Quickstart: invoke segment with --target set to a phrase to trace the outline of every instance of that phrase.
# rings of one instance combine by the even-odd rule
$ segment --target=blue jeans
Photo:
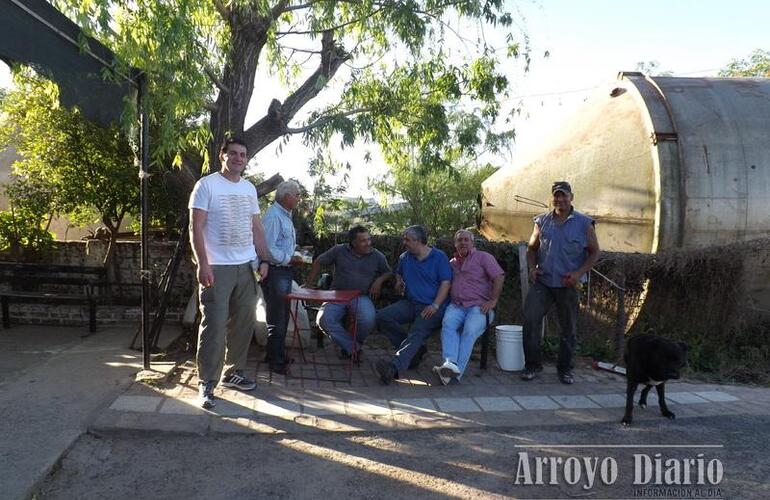
[[[530,288],[524,303],[523,344],[525,359],[525,368],[529,370],[542,370],[541,341],[541,327],[543,319],[551,307],[555,304],[561,332],[557,362],[557,372],[562,373],[572,372],[577,332],[577,322],[579,307],[579,293],[577,289],[572,287],[558,288],[549,287],[538,281]]]
[[[289,315],[289,305],[284,297],[291,292],[293,274],[291,268],[270,266],[267,279],[262,282],[262,288],[266,305],[267,343],[266,349],[267,353],[266,360],[271,366],[280,366],[285,364],[285,339]]]
[[[447,308],[443,318],[441,334],[443,357],[455,363],[461,372],[460,379],[464,372],[470,359],[475,341],[481,336],[487,327],[487,317],[481,310],[481,306],[464,307],[452,303]],[[494,313],[489,311],[489,324],[494,320]]]
[[[376,322],[379,332],[385,335],[397,350],[392,362],[396,369],[401,373],[407,369],[412,359],[419,349],[436,329],[440,328],[445,309],[444,305],[431,317],[425,320],[419,315],[427,305],[414,303],[406,299],[402,299],[397,302],[376,312]],[[407,332],[401,325],[412,323]]]
[[[349,304],[327,303],[323,304],[318,315],[317,322],[322,331],[326,334],[338,345],[348,353],[353,353],[353,345],[351,333],[347,331],[343,323],[350,309],[355,310],[356,320],[356,332],[357,350],[363,344],[366,338],[374,329],[376,312],[374,305],[369,297],[361,295]]]

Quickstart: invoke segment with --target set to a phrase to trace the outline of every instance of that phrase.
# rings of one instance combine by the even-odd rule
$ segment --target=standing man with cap
[[[300,201],[300,186],[293,180],[281,182],[276,189],[275,202],[267,211],[262,221],[264,227],[266,243],[270,254],[268,277],[261,282],[266,305],[267,341],[267,351],[266,360],[270,371],[281,374],[288,374],[288,364],[285,358],[285,339],[289,315],[289,307],[284,297],[292,291],[293,266],[302,263],[302,257],[294,254],[296,243],[296,235],[292,219],[292,212]]]
[[[253,184],[241,178],[248,161],[246,144],[239,139],[231,138],[226,140],[220,151],[221,170],[199,179],[192,191],[188,206],[190,210],[190,235],[197,268],[201,317],[196,360],[199,380],[199,404],[204,408],[212,408],[215,404],[213,391],[223,373],[222,386],[246,391],[255,389],[256,383],[246,378],[243,372],[246,362],[248,349],[255,325],[257,294],[256,270],[264,277],[269,272],[265,262],[258,266],[257,250],[262,257],[267,257],[263,227],[260,221],[257,192]]]
[[[534,217],[534,229],[528,244],[527,257],[531,287],[524,303],[524,323],[523,327],[525,367],[521,375],[522,380],[528,381],[534,379],[538,372],[542,371],[540,334],[542,321],[552,305],[556,305],[561,333],[557,365],[559,379],[562,383],[570,384],[574,383],[573,360],[575,347],[579,301],[578,285],[586,280],[586,275],[598,260],[600,250],[593,219],[575,210],[572,204],[574,197],[569,183],[565,181],[553,182],[551,190],[553,210]]]

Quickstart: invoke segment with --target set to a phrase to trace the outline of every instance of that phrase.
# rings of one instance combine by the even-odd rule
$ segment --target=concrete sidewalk
[[[258,380],[258,389],[245,393],[220,387],[216,389],[217,406],[209,411],[197,406],[197,381],[192,360],[183,364],[169,383],[157,386],[135,384],[96,417],[89,429],[96,433],[164,432],[194,434],[343,432],[453,428],[514,427],[534,424],[557,425],[620,421],[625,403],[625,378],[614,374],[593,370],[585,359],[577,368],[575,385],[560,384],[552,366],[532,382],[520,381],[518,373],[505,372],[497,368],[492,354],[488,370],[480,370],[475,360],[459,385],[442,386],[431,372],[431,366],[440,363],[436,338],[431,353],[416,370],[410,370],[389,386],[381,386],[374,367],[377,360],[389,356],[389,350],[375,339],[368,345],[362,363],[354,367],[351,381],[347,382],[347,365],[336,358],[334,349],[330,347],[310,355],[305,364],[296,352],[291,376],[273,376],[259,360],[264,356],[261,350],[252,349],[247,376]],[[684,380],[667,384],[669,407],[679,418],[731,414],[770,415],[770,389],[697,383]],[[635,409],[635,421],[638,426],[653,425],[660,417],[655,394],[651,391],[648,409]]]
[[[622,415],[624,379],[611,373],[593,371],[585,362],[576,369],[576,383],[568,387],[558,382],[552,366],[533,382],[519,381],[518,374],[499,371],[491,357],[489,370],[481,371],[475,359],[460,385],[441,386],[430,370],[439,360],[436,338],[430,355],[417,370],[407,371],[394,385],[381,386],[373,366],[378,359],[389,356],[389,350],[375,337],[367,346],[363,363],[354,367],[351,382],[346,381],[347,365],[337,359],[332,347],[310,354],[306,364],[297,353],[292,376],[273,377],[259,361],[264,352],[253,347],[247,374],[258,381],[258,389],[247,393],[217,388],[218,404],[211,412],[196,407],[197,380],[192,359],[179,366],[168,382],[147,384],[133,382],[141,366],[141,354],[126,348],[134,333],[134,327],[106,328],[83,340],[83,328],[17,326],[0,332],[0,488],[3,498],[28,498],[82,433],[145,435],[171,434],[214,435],[350,432],[456,428],[479,429],[530,426],[548,426],[605,422],[617,423]],[[770,389],[707,384],[684,381],[668,385],[669,402],[678,419],[712,415],[770,415]],[[655,427],[661,420],[652,396],[648,410],[635,410],[636,428]]]
[[[130,387],[134,376],[141,367],[141,355],[126,348],[135,330],[129,327],[100,328],[92,337],[80,338],[86,331],[81,327],[61,327],[20,325],[7,330],[0,330],[0,491],[3,498],[28,498],[41,480],[45,478],[60,458],[86,429],[99,410],[107,406],[120,394]]]

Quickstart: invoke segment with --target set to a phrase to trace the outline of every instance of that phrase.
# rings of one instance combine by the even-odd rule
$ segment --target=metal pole
[[[149,174],[148,170],[149,162],[149,121],[146,108],[147,90],[147,81],[145,73],[140,73],[139,78],[139,90],[138,95],[141,120],[140,137],[140,174],[141,234],[141,254],[140,271],[142,288],[141,299],[141,329],[142,335],[143,369],[150,370],[150,283],[148,237],[149,203]]]

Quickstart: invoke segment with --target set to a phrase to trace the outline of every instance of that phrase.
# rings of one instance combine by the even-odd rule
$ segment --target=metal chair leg
[[[480,369],[486,370],[487,368],[488,352],[489,348],[490,324],[490,317],[488,313],[486,316],[486,325],[483,335],[482,333],[481,344]]]

